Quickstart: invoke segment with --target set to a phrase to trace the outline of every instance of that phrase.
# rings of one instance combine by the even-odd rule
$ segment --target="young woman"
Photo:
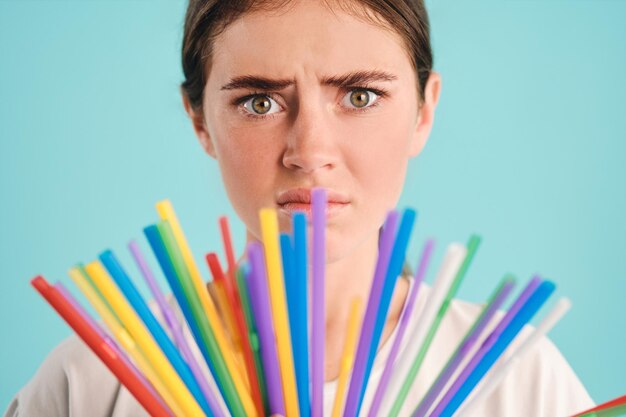
[[[259,208],[277,207],[281,229],[288,230],[293,211],[310,209],[310,188],[323,186],[329,190],[326,292],[325,411],[330,415],[348,316],[348,300],[355,296],[367,300],[377,249],[379,231],[387,211],[397,205],[410,159],[420,154],[430,133],[441,88],[441,77],[434,71],[427,14],[422,0],[268,1],[192,0],[187,11],[182,56],[185,79],[182,86],[183,102],[203,149],[219,164],[225,188],[238,216],[246,224],[248,241],[260,239]],[[79,339],[69,338],[48,357],[33,380],[16,396],[6,415],[49,416],[138,416],[145,412]],[[545,337],[511,372],[487,400],[476,409],[477,416],[564,416],[590,407],[593,402],[561,354]],[[480,306],[454,300],[400,415],[409,416],[464,334],[480,312]],[[380,377],[411,282],[410,277],[403,277],[397,283],[363,406],[367,410]],[[414,326],[430,290],[424,284],[408,327]],[[402,350],[412,341],[404,340]]]

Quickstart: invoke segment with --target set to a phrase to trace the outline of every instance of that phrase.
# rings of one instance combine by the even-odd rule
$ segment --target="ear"
[[[441,88],[441,76],[437,73],[432,71],[426,83],[424,94],[424,100],[418,110],[417,122],[411,142],[410,147],[410,157],[414,157],[420,154],[427,141],[431,131],[434,121],[435,110],[438,102]]]
[[[191,120],[194,131],[201,145],[207,154],[214,158],[216,158],[215,148],[208,132],[204,117],[201,110],[193,108],[186,93],[181,90],[182,99],[185,110]]]

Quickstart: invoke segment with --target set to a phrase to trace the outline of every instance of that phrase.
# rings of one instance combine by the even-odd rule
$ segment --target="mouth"
[[[277,199],[278,211],[291,217],[297,212],[303,212],[309,221],[311,220],[312,207],[311,202],[311,188],[294,188],[279,193]],[[350,205],[350,200],[346,195],[327,189],[327,196],[326,219],[332,218],[344,212]]]

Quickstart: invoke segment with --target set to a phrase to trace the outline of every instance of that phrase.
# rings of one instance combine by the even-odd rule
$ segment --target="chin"
[[[369,240],[365,239],[356,241],[354,235],[349,236],[349,237],[344,234],[333,234],[327,235],[326,244],[326,254],[327,264],[331,264],[342,260],[351,256],[364,244]]]

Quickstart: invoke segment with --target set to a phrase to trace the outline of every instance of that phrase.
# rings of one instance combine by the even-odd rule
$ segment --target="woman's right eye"
[[[268,95],[254,95],[246,99],[242,102],[244,110],[248,113],[252,116],[263,116],[279,112],[281,109],[280,105],[273,99]]]

